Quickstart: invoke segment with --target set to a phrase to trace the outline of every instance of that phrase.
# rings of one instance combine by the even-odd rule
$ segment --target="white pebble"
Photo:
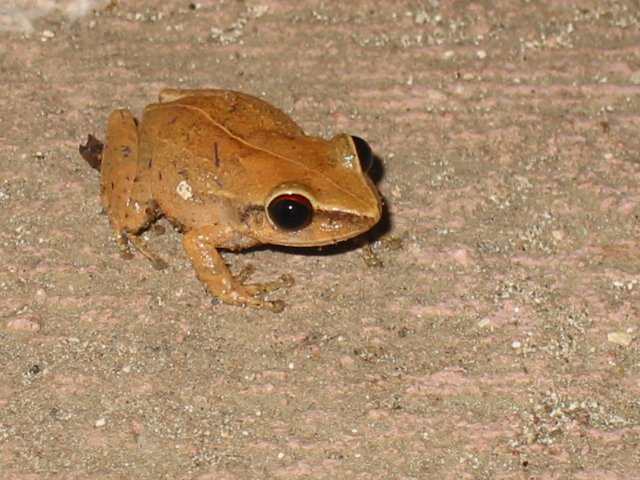
[[[636,85],[640,85],[640,70],[637,70],[633,72],[629,78],[629,82]]]
[[[481,320],[477,323],[477,325],[478,327],[483,328],[490,326],[491,326],[491,321],[489,318],[485,318]]]
[[[624,332],[612,332],[607,334],[607,340],[612,343],[622,346],[627,347],[630,345],[634,338],[631,334]]]

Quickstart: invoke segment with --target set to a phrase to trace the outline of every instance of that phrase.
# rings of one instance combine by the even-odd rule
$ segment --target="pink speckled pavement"
[[[34,33],[0,32],[0,479],[176,479],[180,480],[313,479],[640,479],[640,11],[630,2],[415,2],[228,1],[174,2],[121,0],[73,23],[55,14],[33,21]],[[235,273],[248,263],[257,266],[257,281],[291,272],[297,284],[272,296],[288,303],[281,315],[216,304],[197,281],[176,232],[165,221],[146,235],[151,247],[171,262],[167,271],[155,271],[141,255],[122,260],[99,200],[99,177],[76,152],[88,132],[102,139],[108,112],[124,106],[139,114],[163,87],[227,87],[256,95],[287,111],[308,133],[328,137],[343,130],[367,139],[385,167],[379,185],[389,211],[386,226],[371,234],[368,248],[357,242],[319,252],[264,248],[225,256]]]

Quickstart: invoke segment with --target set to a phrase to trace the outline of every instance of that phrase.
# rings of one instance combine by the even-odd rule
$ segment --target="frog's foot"
[[[121,232],[116,234],[115,239],[120,251],[120,254],[123,259],[129,260],[133,258],[133,255],[129,247],[129,243],[127,235],[123,232]]]
[[[150,261],[155,269],[161,270],[167,268],[168,263],[150,249],[145,242],[140,236],[125,232],[123,232],[116,236],[116,240],[120,249],[122,257],[126,259],[131,259],[133,256],[130,251],[129,244],[133,245],[138,251]]]
[[[183,236],[183,245],[187,254],[190,258],[197,276],[201,282],[205,284],[209,292],[223,302],[228,304],[268,310],[275,312],[281,312],[284,308],[284,302],[280,300],[265,300],[257,295],[269,292],[292,283],[291,277],[284,276],[278,280],[260,285],[247,285],[243,284],[251,272],[251,267],[244,269],[237,278],[233,276],[216,248],[216,240],[207,229],[199,231],[188,231]]]
[[[269,310],[275,313],[279,313],[284,309],[285,305],[284,301],[280,300],[266,300],[260,297],[261,295],[286,287],[293,285],[294,281],[292,276],[286,274],[273,281],[253,284],[249,284],[245,283],[255,269],[252,265],[243,268],[237,276],[233,277],[217,252],[216,252],[226,271],[222,271],[222,282],[225,288],[221,291],[215,291],[215,283],[205,280],[206,276],[197,275],[207,286],[210,292],[226,303],[231,304]],[[195,272],[198,273],[197,267]]]
[[[197,277],[206,284],[209,291],[223,302],[228,304],[242,306],[249,306],[253,308],[263,309],[278,313],[284,310],[285,304],[283,300],[267,300],[260,297],[261,295],[293,284],[293,278],[289,275],[284,275],[275,281],[258,284],[245,284],[240,282],[238,278],[234,278],[227,269],[218,279],[213,279],[207,275],[210,272],[203,274],[196,269]],[[247,277],[246,272],[242,271],[240,277]],[[218,282],[223,283],[223,288],[220,290]]]
[[[246,265],[235,277],[236,281],[240,283],[248,291],[253,295],[268,293],[279,289],[289,287],[294,284],[294,277],[288,274],[284,274],[275,280],[267,282],[254,284],[246,283],[251,275],[255,272],[255,267],[252,265]]]

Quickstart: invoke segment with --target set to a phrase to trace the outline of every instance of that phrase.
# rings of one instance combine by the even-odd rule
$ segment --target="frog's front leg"
[[[293,283],[290,276],[284,275],[278,280],[264,284],[242,284],[250,272],[244,271],[239,275],[240,280],[232,275],[217,249],[223,242],[224,232],[213,226],[209,226],[187,232],[183,236],[183,247],[190,258],[199,280],[205,284],[209,292],[225,303],[234,305],[249,306],[279,312],[284,309],[284,302],[280,300],[268,301],[256,297],[257,294],[268,292],[285,286],[289,286]]]
[[[159,215],[151,192],[150,171],[147,159],[151,157],[148,151],[148,142],[141,141],[136,120],[128,110],[116,110],[109,116],[106,143],[102,152],[102,160],[100,165],[102,184],[102,200],[107,209],[111,224],[116,232],[116,240],[124,258],[130,258],[129,243],[133,246],[152,262],[154,267],[160,269],[166,267],[166,262],[150,250],[140,235]]]

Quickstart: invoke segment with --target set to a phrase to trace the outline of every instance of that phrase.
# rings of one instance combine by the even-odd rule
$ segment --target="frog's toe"
[[[285,307],[285,302],[281,300],[275,300],[271,301],[265,302],[265,307],[274,313],[279,313],[283,311]]]
[[[150,261],[154,269],[162,270],[168,267],[168,263],[158,255],[153,252],[147,245],[141,237],[137,235],[129,234],[127,237],[128,241],[144,256]]]
[[[244,284],[250,277],[255,271],[255,267],[253,264],[249,264],[242,268],[242,269],[235,277],[236,281],[241,284]]]
[[[285,274],[273,281],[256,284],[242,284],[243,288],[252,295],[262,294],[272,292],[279,289],[289,287],[293,285],[294,283],[293,275]]]
[[[288,274],[284,274],[280,277],[279,281],[282,283],[282,287],[290,287],[295,283],[294,278],[292,275]]]
[[[283,311],[285,306],[285,302],[281,300],[264,300],[251,294],[246,290],[243,295],[232,295],[228,296],[224,295],[219,295],[212,299],[212,304],[217,305],[224,303],[244,307],[250,307],[255,309],[268,310],[274,313],[278,313]]]
[[[115,238],[117,244],[122,258],[128,260],[132,259],[133,255],[129,247],[129,243],[127,237],[125,233],[118,233]]]

